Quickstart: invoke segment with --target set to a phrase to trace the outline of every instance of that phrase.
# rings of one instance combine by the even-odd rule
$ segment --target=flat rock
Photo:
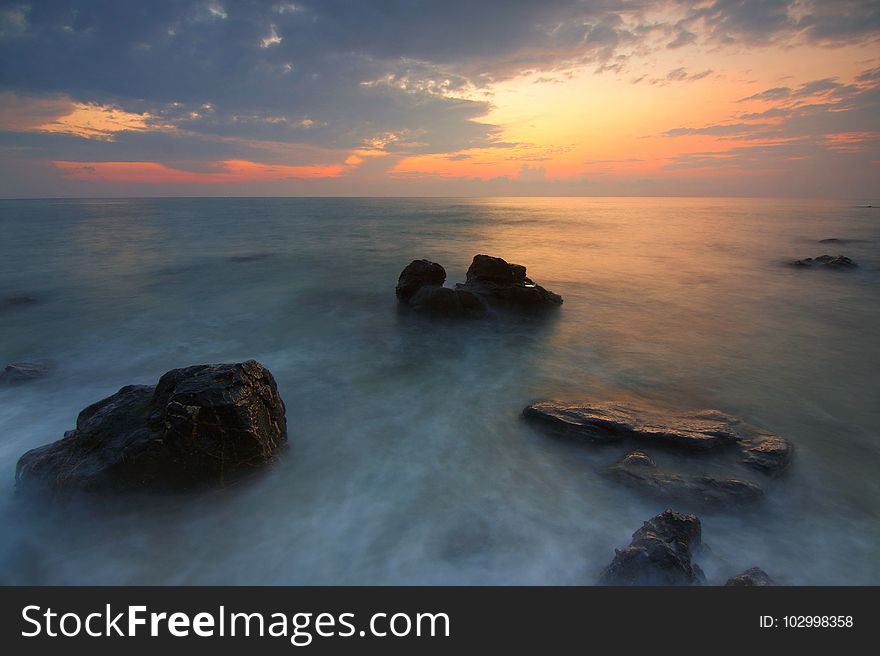
[[[575,438],[596,442],[618,442],[629,439],[648,445],[662,445],[694,451],[707,451],[724,447],[738,448],[743,463],[764,473],[776,474],[788,467],[793,455],[793,447],[785,438],[758,430],[737,418],[716,410],[704,410],[692,412],[675,411],[631,403],[583,401],[575,403],[552,401],[542,401],[527,406],[523,411],[523,417],[554,435]]]
[[[683,585],[701,585],[705,580],[702,570],[693,561],[693,551],[701,544],[701,524],[698,517],[667,509],[646,522],[633,534],[630,544],[623,549],[615,550],[615,557],[600,575],[599,584],[611,586],[654,585],[678,586]]]
[[[28,382],[41,378],[47,375],[50,369],[47,364],[35,362],[18,362],[8,364],[0,375],[0,382],[7,384],[16,384]]]
[[[542,401],[528,406],[523,410],[524,417],[560,434],[601,442],[616,442],[628,438],[654,443],[666,444],[696,450],[705,450],[735,443],[742,437],[734,428],[736,420],[717,411],[711,410],[689,413],[671,413],[661,414],[658,410],[610,402],[565,403],[556,401]]]
[[[765,493],[761,487],[749,481],[733,478],[718,478],[706,475],[685,476],[661,470],[649,455],[641,451],[631,451],[619,462],[608,468],[607,472],[610,477],[624,484],[656,497],[693,503],[706,507],[726,507],[752,504],[763,499]]]
[[[773,580],[760,567],[753,567],[741,573],[728,579],[724,586],[754,587],[757,586],[770,586],[774,585]]]
[[[273,461],[287,439],[285,409],[272,374],[258,362],[250,361],[234,364],[200,365],[170,371],[163,375],[155,386],[131,385],[84,409],[78,416],[75,429],[66,432],[63,439],[27,452],[19,460],[16,471],[17,487],[55,492],[74,490],[94,492],[113,492],[134,490],[181,489],[208,484],[222,484]]]
[[[858,266],[851,258],[841,255],[833,256],[825,254],[814,258],[808,258],[796,260],[791,263],[794,266],[810,268],[823,268],[841,270],[856,268]]]

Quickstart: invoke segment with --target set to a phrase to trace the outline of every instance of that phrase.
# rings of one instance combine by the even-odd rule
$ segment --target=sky
[[[700,2],[621,0],[303,0],[0,1],[0,197],[366,195],[401,196],[597,195],[779,196],[871,199],[880,187],[880,2],[853,0],[705,0]]]

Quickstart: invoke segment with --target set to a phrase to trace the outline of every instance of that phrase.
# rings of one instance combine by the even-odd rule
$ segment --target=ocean
[[[0,389],[0,582],[17,584],[590,584],[642,522],[669,505],[611,481],[601,471],[628,449],[552,439],[520,419],[523,406],[538,399],[645,399],[677,409],[717,408],[789,439],[797,451],[790,471],[765,483],[768,498],[756,508],[700,511],[706,550],[697,559],[712,584],[755,564],[785,584],[880,584],[880,255],[880,211],[853,201],[684,198],[316,199],[296,198],[200,199],[0,200],[0,362],[44,361],[51,369],[45,378]],[[214,491],[146,498],[74,498],[47,504],[15,493],[15,461],[28,449],[61,438],[82,408],[130,383],[153,384],[165,370],[199,363],[241,361],[254,357],[272,370],[287,408],[290,449],[275,466],[244,482]],[[566,299],[559,311],[542,320],[501,317],[459,322],[432,321],[400,310],[393,290],[402,267],[422,257],[444,265],[450,285],[461,280],[477,252],[527,265],[529,277]],[[861,265],[853,271],[803,270],[785,262],[824,253],[848,255]]]

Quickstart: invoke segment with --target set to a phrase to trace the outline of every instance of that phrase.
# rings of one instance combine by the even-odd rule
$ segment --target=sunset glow
[[[318,4],[303,3],[293,12],[211,4],[211,10],[155,16],[155,26],[168,25],[161,39],[128,25],[123,46],[107,37],[107,59],[126,61],[127,73],[91,71],[89,84],[80,70],[65,76],[35,65],[28,74],[28,52],[61,28],[73,52],[111,27],[98,23],[71,29],[29,7],[4,12],[0,43],[7,61],[15,55],[23,70],[7,73],[0,101],[5,179],[1,194],[113,194],[115,184],[136,185],[143,194],[168,194],[183,184],[205,187],[205,193],[222,193],[223,186],[262,183],[260,193],[421,195],[573,194],[856,195],[878,179],[880,42],[870,17],[860,22],[861,3],[795,2],[737,10],[722,3],[655,2],[648,10],[622,3],[617,11],[577,3],[553,2],[541,13],[534,6],[514,9],[475,51],[473,42],[433,44],[419,40],[382,43],[358,36],[353,48],[323,37],[329,19]],[[243,44],[253,30],[252,44],[239,47],[244,69],[229,76],[183,51],[221,47],[221,33],[235,33]],[[294,37],[307,33],[322,42],[318,52],[303,51]],[[414,17],[407,30],[428,35],[434,27]],[[363,17],[366,22],[390,20],[380,13]]]

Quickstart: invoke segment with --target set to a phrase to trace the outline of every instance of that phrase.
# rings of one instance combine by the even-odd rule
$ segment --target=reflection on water
[[[626,447],[597,448],[549,439],[518,420],[521,407],[538,398],[642,396],[681,408],[717,407],[791,438],[798,451],[791,473],[768,484],[768,501],[756,511],[703,514],[707,575],[716,581],[754,564],[785,583],[880,583],[880,501],[878,423],[879,214],[849,203],[705,199],[494,199],[488,200],[274,199],[0,201],[0,299],[27,296],[35,303],[0,305],[0,361],[45,360],[54,366],[51,378],[25,386],[0,388],[0,579],[28,583],[589,583],[641,522],[664,506],[610,482],[599,473]],[[257,357],[274,372],[287,406],[292,449],[277,467],[242,485],[197,497],[77,502],[59,511],[13,497],[14,465],[21,452],[62,436],[80,409],[126,384],[154,382],[166,369],[201,362],[231,361]],[[393,289],[400,269],[413,258],[426,257],[446,266],[450,284],[462,280],[472,256],[480,251],[525,264],[532,279],[566,298],[559,315],[543,323],[499,317],[482,322],[436,323],[398,311]],[[853,272],[804,271],[784,266],[788,259],[818,255],[839,250],[862,264]],[[854,240],[845,244],[818,244],[827,237]]]

